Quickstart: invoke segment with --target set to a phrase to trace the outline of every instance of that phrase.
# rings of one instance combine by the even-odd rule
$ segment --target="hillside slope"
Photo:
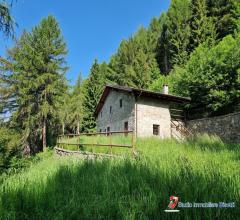
[[[180,143],[170,140],[147,139],[138,141],[137,145],[141,156],[137,159],[129,158],[113,160],[83,161],[69,157],[62,158],[53,155],[34,165],[28,170],[7,179],[0,187],[0,213],[1,219],[169,219],[174,215],[175,219],[231,219],[240,214],[239,204],[240,198],[240,167],[239,162],[240,156],[239,147],[226,145],[214,138],[203,137],[194,142]],[[235,202],[236,208],[190,208],[186,209],[180,208],[180,213],[165,213],[171,195],[180,197],[180,202]]]

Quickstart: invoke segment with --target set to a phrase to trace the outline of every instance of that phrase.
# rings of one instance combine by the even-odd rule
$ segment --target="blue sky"
[[[85,78],[88,74],[91,66],[95,57],[100,62],[109,60],[110,56],[115,53],[119,44],[123,38],[127,38],[137,30],[142,25],[146,27],[153,16],[159,16],[162,11],[166,11],[170,4],[170,0],[83,0],[40,0],[36,1],[30,0],[19,0],[13,5],[12,12],[14,18],[18,24],[16,31],[17,37],[22,33],[23,29],[30,30],[34,26],[38,24],[42,18],[50,14],[54,15],[58,21],[61,27],[63,36],[67,44],[68,50],[67,61],[70,68],[66,75],[70,82],[74,83],[80,71]],[[12,40],[6,40],[0,33],[0,57],[6,54],[6,48],[12,46]]]

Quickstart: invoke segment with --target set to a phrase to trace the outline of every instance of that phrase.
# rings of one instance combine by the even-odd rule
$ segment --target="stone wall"
[[[119,156],[113,155],[112,155],[100,153],[87,152],[81,151],[74,151],[68,150],[61,148],[55,147],[54,149],[56,154],[60,156],[73,156],[77,157],[81,159],[90,160],[96,159],[111,158],[115,158]]]
[[[101,131],[103,132],[107,131],[107,127],[110,127],[111,132],[112,131],[123,131],[124,129],[124,123],[128,121],[128,130],[134,130],[135,122],[134,118],[135,110],[135,99],[134,95],[130,93],[112,90],[107,97],[103,106],[97,117],[97,131]],[[122,107],[120,107],[120,99],[122,99]],[[112,113],[110,113],[110,106],[112,106]]]
[[[170,122],[171,118],[170,116],[169,105],[166,103],[160,101],[153,98],[146,97],[142,97],[138,99],[136,108],[137,114],[137,136],[140,137],[148,137],[153,136],[153,126],[154,124],[159,125],[160,129],[159,136],[157,137],[163,138],[167,138],[171,137],[171,131]]]
[[[219,136],[221,139],[226,141],[240,143],[240,112],[238,113],[234,113],[222,116],[218,116],[209,118],[204,118],[195,120],[191,120],[187,122],[187,128],[194,134],[201,134],[205,133],[212,134]]]

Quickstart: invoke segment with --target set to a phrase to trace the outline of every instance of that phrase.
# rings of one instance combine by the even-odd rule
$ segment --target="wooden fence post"
[[[132,153],[134,157],[134,132],[132,132]]]
[[[109,136],[110,138],[110,150],[112,156],[112,134],[111,131]]]

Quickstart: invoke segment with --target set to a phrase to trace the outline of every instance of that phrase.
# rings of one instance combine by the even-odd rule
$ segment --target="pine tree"
[[[192,50],[198,46],[200,44],[208,40],[214,42],[216,38],[216,32],[212,17],[208,17],[208,13],[206,4],[206,0],[195,0],[197,1],[192,1],[191,6],[192,11],[191,26],[191,34]]]
[[[96,124],[94,116],[94,112],[105,85],[107,83],[105,78],[103,74],[102,75],[100,69],[101,71],[100,65],[99,65],[97,60],[95,60],[91,68],[89,76],[85,81],[83,84],[84,104],[83,102],[84,108],[84,113],[83,126],[84,130],[91,130],[95,128]]]
[[[170,45],[168,33],[168,23],[169,21],[167,15],[164,13],[162,13],[159,19],[160,32],[158,40],[157,49],[157,50],[156,54],[159,66],[160,69],[162,74],[166,75],[168,74],[171,68],[170,59]]]
[[[156,48],[157,42],[156,37],[156,33],[149,31],[142,27],[138,31],[135,35],[131,36],[128,40],[123,40],[121,43],[119,48],[117,52],[112,58],[110,62],[109,66],[113,69],[116,83],[121,85],[130,86],[141,88],[147,88],[151,82],[153,80],[157,78],[159,74],[159,70],[156,57]]]
[[[234,1],[233,3],[234,7],[233,5],[234,10],[232,11],[233,13],[233,20],[234,26],[237,32],[240,32],[240,2],[238,1]]]
[[[172,0],[170,7],[167,13],[168,19],[169,19],[168,26],[168,39],[170,44],[169,48],[170,52],[170,62],[171,66],[178,65],[183,65],[187,61],[189,54],[189,44],[191,32],[190,25],[191,12],[190,5],[190,1],[188,0]]]
[[[214,22],[217,33],[218,39],[222,39],[224,37],[229,34],[233,34],[235,29],[237,29],[237,26],[236,19],[239,19],[239,14],[235,13],[239,10],[239,0],[206,0],[207,4],[208,16],[213,18],[213,22]]]
[[[65,64],[66,46],[61,35],[61,32],[57,22],[53,16],[49,16],[43,19],[39,25],[33,28],[31,32],[24,32],[16,46],[9,50],[9,54],[13,68],[11,75],[12,83],[10,89],[15,92],[15,100],[17,108],[13,116],[13,120],[20,128],[24,130],[24,135],[25,139],[33,149],[35,151],[37,146],[42,146],[40,149],[47,147],[47,138],[48,126],[51,126],[51,122],[54,117],[56,117],[56,107],[59,100],[62,95],[66,90],[66,84],[64,74],[66,70]]]

